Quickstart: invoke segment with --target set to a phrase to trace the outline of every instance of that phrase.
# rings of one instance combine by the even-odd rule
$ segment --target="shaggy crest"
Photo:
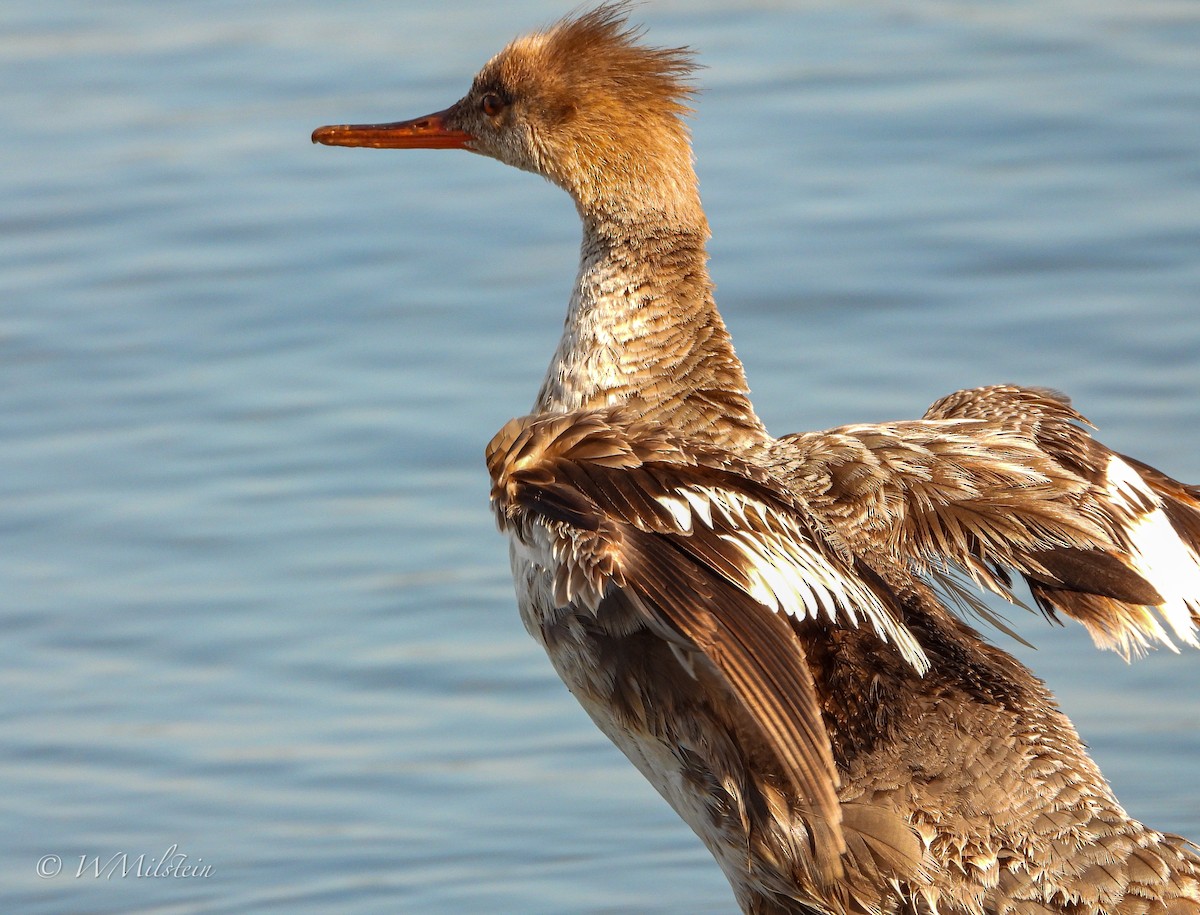
[[[533,42],[540,42],[540,55],[548,72],[571,73],[575,81],[606,89],[619,97],[631,108],[648,114],[684,116],[692,111],[687,102],[697,91],[690,78],[696,68],[691,50],[685,47],[667,48],[650,47],[640,43],[645,31],[628,23],[628,2],[605,4],[576,16],[564,18],[544,32],[531,36]]]

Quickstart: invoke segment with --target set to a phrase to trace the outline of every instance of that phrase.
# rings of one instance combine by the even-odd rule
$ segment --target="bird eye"
[[[487,93],[480,99],[480,108],[484,114],[490,117],[494,117],[500,114],[506,106],[504,100],[497,93]]]

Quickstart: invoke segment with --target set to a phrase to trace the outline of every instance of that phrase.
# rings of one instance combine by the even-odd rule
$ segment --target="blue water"
[[[8,0],[0,19],[0,617],[0,910],[25,913],[733,913],[732,897],[706,852],[578,710],[516,619],[504,547],[489,517],[481,448],[504,420],[527,409],[560,328],[579,238],[570,201],[539,179],[463,153],[384,153],[311,147],[308,132],[321,123],[416,116],[456,100],[478,66],[511,36],[567,11],[548,2],[89,2]],[[1188,0],[969,3],[946,0],[723,4],[674,0],[637,9],[656,42],[700,48],[706,69],[694,129],[719,296],[764,415],[776,432],[917,415],[938,395],[966,385],[1011,380],[1066,389],[1110,443],[1189,481],[1200,479],[1200,10]],[[1017,652],[1052,684],[1131,811],[1156,826],[1200,838],[1200,655],[1158,653],[1132,666],[1095,651],[1079,629],[1054,631],[1016,611],[1009,616],[1040,650]],[[120,877],[120,856],[149,872],[171,846],[206,877]],[[58,876],[38,877],[45,855],[62,857]]]

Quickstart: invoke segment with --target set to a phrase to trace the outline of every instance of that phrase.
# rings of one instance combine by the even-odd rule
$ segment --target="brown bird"
[[[987,643],[949,609],[959,603],[987,613],[966,586],[971,580],[1009,598],[1012,573],[1023,575],[1044,614],[1080,620],[1099,644],[1130,656],[1156,643],[1200,645],[1200,491],[1097,443],[1064,397],[1048,390],[1000,386],[957,392],[937,402],[922,419],[771,438],[751,406],[744,372],[715,306],[706,265],[707,224],[700,202],[686,123],[693,61],[687,49],[648,47],[628,24],[625,4],[607,4],[512,42],[482,68],[466,96],[441,113],[392,124],[321,127],[312,138],[327,145],[466,149],[544,176],[571,194],[583,224],[581,262],[563,333],[531,415],[509,422],[486,448],[496,519],[509,538],[521,618],[585,710],[701,838],[726,874],[744,913],[1108,913],[1200,913],[1200,857],[1186,840],[1150,829],[1127,816],[1046,687],[1014,658]]]

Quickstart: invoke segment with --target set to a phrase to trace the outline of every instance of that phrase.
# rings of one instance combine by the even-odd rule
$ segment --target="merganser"
[[[322,126],[312,139],[326,145],[466,149],[542,175],[571,194],[583,224],[581,263],[563,334],[531,413],[504,426],[486,449],[495,519],[508,536],[521,619],[585,710],[700,837],[719,863],[746,915],[797,913],[1200,913],[1200,856],[1187,840],[1152,830],[1127,815],[1042,681],[950,612],[959,600],[985,612],[962,576],[1011,599],[1011,572],[1024,576],[1042,612],[1083,622],[1099,646],[1137,655],[1154,643],[1200,645],[1200,488],[1183,484],[1094,440],[1065,397],[1049,390],[1003,385],[951,393],[919,419],[771,438],[750,404],[745,376],[713,300],[704,251],[709,232],[699,197],[687,125],[692,59],[688,49],[648,47],[628,22],[626,3],[608,3],[511,43],[482,68],[466,96],[444,111],[396,124]]]

